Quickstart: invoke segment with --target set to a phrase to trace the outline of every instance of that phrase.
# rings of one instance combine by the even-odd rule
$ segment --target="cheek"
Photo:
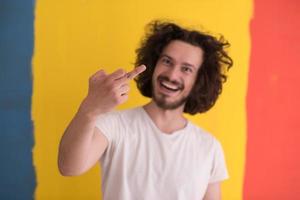
[[[158,69],[159,70],[155,70],[152,77],[152,81],[153,83],[158,81],[157,80],[158,76],[163,75],[164,75],[164,72],[163,71]]]
[[[194,76],[193,78],[186,81],[185,84],[186,82],[185,87],[190,90],[191,90],[196,82],[196,80]]]
[[[157,66],[154,70],[152,77],[153,80],[156,79],[159,73],[159,69],[157,69]]]
[[[158,75],[155,71],[152,76],[152,81],[151,79],[152,85],[153,87],[157,87],[158,83],[157,82],[157,78],[159,74]]]
[[[158,68],[157,67],[154,71],[153,75],[156,77],[162,73],[162,70]]]

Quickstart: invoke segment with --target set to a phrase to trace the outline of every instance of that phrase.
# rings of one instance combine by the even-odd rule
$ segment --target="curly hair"
[[[194,30],[189,30],[181,27],[176,24],[169,22],[153,21],[147,25],[146,34],[141,43],[141,46],[136,51],[137,57],[135,63],[135,67],[143,64],[147,65],[147,69],[137,77],[135,79],[137,86],[143,96],[152,97],[152,78],[155,66],[164,48],[173,40],[179,40],[201,48],[204,52],[203,61],[198,71],[197,78],[185,104],[184,111],[185,112],[193,115],[197,113],[203,113],[209,110],[215,103],[219,95],[222,91],[222,85],[227,79],[226,73],[233,64],[233,62],[225,50],[230,45],[222,36],[218,39],[208,34]]]

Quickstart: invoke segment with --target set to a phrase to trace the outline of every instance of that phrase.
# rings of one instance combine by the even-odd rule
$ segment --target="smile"
[[[178,86],[168,82],[169,81],[160,81],[160,85],[168,90],[175,92],[180,90],[180,86],[179,88]]]

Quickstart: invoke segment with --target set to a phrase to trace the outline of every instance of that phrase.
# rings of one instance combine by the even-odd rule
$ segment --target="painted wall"
[[[246,166],[244,192],[244,199],[250,200],[255,199],[270,199],[274,200],[291,199],[300,199],[300,161],[299,157],[300,151],[299,143],[300,139],[300,129],[299,125],[300,115],[300,94],[299,90],[300,82],[300,63],[299,58],[300,46],[300,2],[293,0],[278,0],[274,1],[268,0],[263,1],[255,0],[254,17],[250,23],[252,46],[247,99],[247,116],[248,120],[247,131],[247,152],[246,157],[247,159]]]
[[[213,110],[204,115],[190,118],[196,123],[210,131],[222,142],[226,155],[231,179],[225,182],[223,188],[223,196],[229,199],[241,199],[244,169],[246,126],[245,104],[246,88],[250,48],[249,24],[252,5],[250,1],[240,2],[231,0],[226,2],[216,1],[153,1],[112,1],[108,3],[97,1],[76,1],[68,2],[38,1],[36,5],[35,36],[35,48],[33,60],[34,83],[33,104],[33,117],[35,124],[35,134],[34,163],[36,167],[37,178],[36,199],[44,199],[48,197],[54,199],[64,199],[72,197],[72,199],[100,199],[100,188],[99,167],[95,168],[82,177],[66,178],[59,175],[56,162],[57,158],[57,145],[65,128],[76,111],[81,100],[86,94],[88,77],[97,70],[102,68],[110,72],[122,66],[128,70],[132,69],[135,56],[134,51],[137,47],[144,32],[144,25],[155,18],[167,18],[174,19],[185,25],[197,28],[205,27],[205,29],[217,34],[222,33],[232,44],[231,52],[236,66],[231,70],[229,79],[224,89],[224,93]],[[129,101],[120,108],[126,108],[145,103],[148,99],[143,98],[135,89],[131,92]],[[133,82],[131,87],[135,88]]]
[[[33,199],[33,194],[36,184],[36,179],[35,170],[33,166],[32,150],[33,146],[33,128],[31,118],[32,74],[31,63],[34,41],[34,32],[33,28],[34,20],[34,2],[26,0],[11,0],[7,1],[0,1],[0,161],[0,199]]]
[[[229,73],[229,77],[222,94],[214,108],[205,114],[188,118],[208,130],[220,140],[223,146],[230,175],[230,179],[222,184],[224,200],[252,199],[282,199],[287,196],[291,199],[300,198],[296,191],[300,184],[299,161],[297,157],[300,148],[296,146],[299,129],[297,125],[299,103],[299,95],[295,94],[298,84],[297,79],[299,62],[296,54],[299,49],[295,42],[299,41],[299,4],[296,0],[256,1],[218,0],[154,1],[104,1],[86,0],[64,1],[32,1],[22,4],[18,0],[10,1],[6,0],[0,3],[0,51],[1,83],[0,87],[1,151],[1,159],[6,162],[0,166],[1,176],[0,182],[1,186],[0,199],[26,193],[25,198],[15,196],[15,199],[101,199],[100,182],[101,169],[98,165],[82,176],[69,178],[58,175],[57,162],[58,144],[64,130],[76,111],[82,99],[86,94],[88,77],[100,68],[110,72],[121,67],[132,70],[135,57],[134,52],[143,36],[145,24],[154,19],[172,19],[186,26],[211,32],[216,35],[223,34],[231,43],[230,54],[234,60],[234,66]],[[128,108],[145,103],[149,100],[140,95],[132,82],[132,88],[128,102],[120,106],[119,109]],[[31,117],[35,125],[32,130]],[[34,135],[34,148],[32,143]]]

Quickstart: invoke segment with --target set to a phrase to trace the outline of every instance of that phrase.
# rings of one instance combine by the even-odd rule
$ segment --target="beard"
[[[168,102],[168,100],[167,100],[169,97],[163,94],[156,94],[156,92],[154,91],[151,92],[153,93],[152,97],[154,101],[157,105],[159,107],[166,110],[172,110],[176,109],[185,104],[188,98],[188,96],[184,96],[179,99],[176,101],[172,102]],[[171,81],[168,77],[162,76],[158,76],[157,81],[159,85],[159,82],[164,80],[167,81],[171,82],[176,85],[178,85],[181,91],[184,89],[184,85],[179,83],[176,81]]]
[[[183,97],[180,99],[174,102],[169,102],[167,101],[167,97],[164,95],[160,96],[162,97],[157,97],[154,93],[153,98],[154,102],[158,105],[157,106],[163,109],[168,110],[172,110],[176,109],[181,106],[185,104],[188,98],[189,97]]]

